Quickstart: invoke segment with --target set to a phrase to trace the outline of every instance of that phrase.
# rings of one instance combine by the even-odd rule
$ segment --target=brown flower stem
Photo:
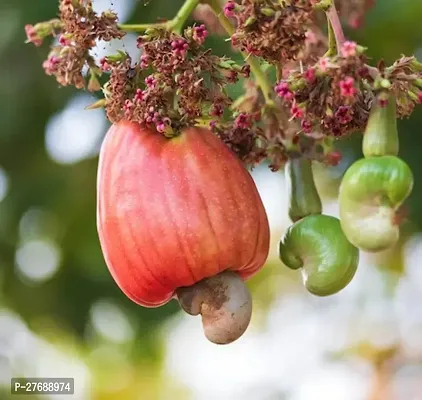
[[[274,107],[275,105],[272,95],[273,90],[272,86],[263,70],[262,70],[258,59],[254,57],[249,54],[242,52],[245,60],[249,65],[257,83],[261,90],[265,99],[266,105],[269,107]],[[218,0],[203,0],[203,2],[209,5],[212,9],[216,15],[220,23],[230,37],[233,35],[235,30],[232,24],[228,18],[224,14],[220,4],[219,4]]]
[[[326,14],[329,25],[329,32],[334,37],[330,41],[330,46],[329,53],[332,49],[332,45],[334,48],[334,41],[335,39],[336,49],[338,54],[340,54],[342,46],[346,40],[345,36],[340,20],[335,4],[335,0],[332,0],[330,7],[326,10]]]

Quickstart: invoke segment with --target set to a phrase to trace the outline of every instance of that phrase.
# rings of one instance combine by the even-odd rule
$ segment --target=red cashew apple
[[[230,343],[242,335],[249,324],[252,308],[250,294],[243,281],[249,278],[264,265],[269,249],[269,229],[267,216],[253,180],[242,164],[220,139],[207,129],[194,127],[184,130],[179,136],[169,139],[154,131],[128,121],[123,121],[111,126],[102,146],[99,163],[97,189],[97,224],[102,250],[110,272],[120,288],[131,300],[145,307],[158,307],[177,297],[182,308],[191,315],[201,314],[205,333],[208,339],[216,343]]]

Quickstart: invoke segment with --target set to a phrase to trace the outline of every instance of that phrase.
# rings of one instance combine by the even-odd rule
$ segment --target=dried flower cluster
[[[371,83],[371,76],[362,53],[356,44],[352,42],[347,42],[343,45],[342,54],[335,57],[322,57],[316,64],[309,66],[303,71],[292,72],[288,79],[280,81],[275,87],[276,94],[284,100],[285,104],[289,106],[291,118],[299,120],[305,133],[321,132],[326,135],[343,136],[361,128],[367,121],[370,103],[372,99],[372,92],[365,89],[365,84]]]
[[[43,66],[47,74],[55,76],[59,84],[63,86],[72,85],[78,88],[84,88],[86,84],[82,69],[87,65],[91,76],[88,88],[93,91],[101,89],[97,76],[101,73],[89,51],[95,46],[97,40],[109,41],[116,38],[120,39],[126,34],[117,28],[117,15],[110,11],[104,12],[99,16],[92,8],[92,0],[60,0],[60,23],[56,20],[33,26],[27,25],[26,29],[28,40],[37,45],[41,44],[43,39],[50,34],[57,34],[60,29],[58,45],[53,48]]]
[[[106,88],[106,108],[109,119],[114,122],[124,118],[154,127],[160,132],[169,136],[176,134],[183,127],[195,124],[197,120],[209,115],[217,119],[221,117],[231,101],[225,93],[224,86],[237,81],[239,74],[249,76],[249,68],[241,67],[228,60],[214,56],[201,47],[208,33],[204,25],[188,28],[182,36],[163,30],[154,30],[138,38],[138,47],[142,49],[141,59],[132,66],[130,58],[126,55],[117,58],[109,57],[102,61],[102,70],[111,72],[110,80]]]
[[[422,99],[421,90],[421,72],[415,59],[405,57],[398,61],[391,68],[386,68],[381,65],[377,68],[370,67],[365,64],[364,50],[355,43],[348,41],[344,43],[340,54],[334,57],[322,57],[316,64],[309,66],[303,71],[291,71],[288,78],[280,81],[275,87],[275,91],[290,110],[291,118],[300,121],[303,132],[310,135],[321,134],[328,136],[341,137],[364,129],[369,115],[369,111],[375,95],[381,90],[392,90],[397,97],[398,109],[398,116],[403,117],[409,115],[413,110],[414,104]]]
[[[422,102],[422,65],[413,58],[403,57],[389,67],[380,62],[376,68],[366,65],[365,49],[350,41],[343,42],[343,32],[336,36],[339,55],[332,47],[327,54],[328,41],[322,25],[326,22],[324,13],[314,8],[323,9],[328,2],[324,0],[228,0],[223,7],[223,12],[235,25],[235,32],[231,39],[233,47],[271,63],[278,77],[271,98],[263,96],[258,81],[245,79],[245,93],[233,103],[226,91],[226,86],[250,75],[250,66],[240,66],[226,57],[218,57],[202,47],[210,29],[220,32],[221,26],[209,7],[203,4],[196,14],[208,24],[195,25],[185,30],[183,35],[166,30],[162,24],[146,31],[137,41],[142,54],[136,61],[123,52],[105,58],[97,65],[90,52],[98,39],[107,41],[125,36],[117,25],[117,16],[110,11],[98,15],[93,11],[91,0],[60,0],[60,19],[26,26],[28,41],[39,47],[48,35],[58,36],[58,45],[54,47],[44,66],[46,73],[54,76],[61,85],[73,85],[80,89],[86,87],[85,69],[89,74],[88,90],[103,91],[105,98],[93,105],[104,107],[111,122],[127,119],[147,126],[168,137],[176,135],[185,127],[208,122],[211,128],[246,165],[253,166],[267,158],[273,171],[278,170],[288,158],[300,155],[335,166],[342,157],[331,149],[332,142],[353,132],[364,130],[374,98],[382,102],[385,91],[391,91],[396,96],[398,116],[403,117],[410,115],[415,105]],[[336,0],[336,5],[353,26],[358,26],[365,12],[374,4],[375,0]],[[103,74],[110,75],[108,80],[102,87],[98,78]],[[254,68],[260,67],[253,58]]]
[[[293,0],[289,2],[272,0],[238,0],[240,1],[229,0],[224,7],[225,16],[236,19],[237,27],[232,39],[232,43],[235,48],[260,57],[273,64],[279,64],[287,60],[295,59],[304,47],[308,28],[312,21],[310,16],[313,11],[314,0]]]
[[[382,63],[378,66],[385,86],[387,86],[395,93],[397,100],[397,112],[400,117],[407,117],[412,113],[416,104],[422,104],[422,63],[418,62],[414,57],[407,57],[403,56],[390,67],[385,67]]]

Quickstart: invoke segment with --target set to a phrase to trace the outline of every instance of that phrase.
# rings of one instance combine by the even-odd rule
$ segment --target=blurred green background
[[[322,301],[304,294],[298,276],[284,270],[276,260],[275,243],[288,224],[285,214],[283,174],[273,174],[265,168],[253,172],[269,214],[273,236],[272,254],[266,268],[250,281],[256,297],[255,325],[231,350],[208,345],[202,337],[199,319],[179,315],[177,303],[155,309],[144,309],[130,302],[113,282],[102,257],[96,232],[95,211],[95,189],[98,150],[107,127],[102,111],[85,111],[84,107],[95,100],[90,94],[59,87],[53,78],[45,76],[41,65],[48,53],[48,43],[40,48],[25,44],[24,25],[53,18],[57,12],[57,0],[0,0],[0,399],[19,398],[10,394],[10,376],[74,376],[78,388],[74,399],[253,399],[307,399],[366,400],[375,392],[378,380],[390,389],[384,394],[371,400],[422,400],[422,360],[417,354],[422,354],[422,272],[422,243],[418,232],[422,231],[422,134],[422,106],[410,118],[400,123],[401,156],[413,168],[416,184],[409,205],[408,222],[404,225],[402,242],[391,252],[375,257],[364,257],[360,267],[371,272],[358,278],[349,292]],[[378,5],[370,13],[362,31],[347,31],[347,35],[367,47],[372,60],[383,58],[389,63],[404,54],[416,54],[422,61],[422,2],[413,0],[378,0]],[[132,0],[93,0],[97,9],[115,8],[125,22],[152,22],[158,17],[171,18],[182,4],[181,0],[151,0],[148,5]],[[335,198],[341,174],[354,158],[360,157],[360,137],[356,137],[339,145],[344,150],[345,160],[339,167],[328,170],[317,169],[318,183],[328,209],[335,213]],[[329,341],[328,326],[334,338],[343,331],[353,336],[333,350],[321,344],[321,337]],[[213,36],[207,40],[216,53],[234,56],[224,38]],[[326,352],[317,356],[323,364],[309,361],[309,352],[302,354],[303,335],[313,338],[307,345]],[[302,371],[306,363],[307,376],[287,380],[288,370]],[[113,51],[113,45],[99,44],[96,55]],[[382,381],[386,363],[383,357],[397,364],[388,369],[388,380]],[[413,298],[408,299],[409,288],[402,289],[403,282],[415,285]],[[134,38],[128,37],[124,43],[133,52]],[[394,339],[381,339],[396,329]],[[364,301],[369,292],[380,294]],[[330,365],[327,360],[327,351],[333,359]],[[406,384],[394,383],[403,378]],[[321,321],[314,321],[317,312]],[[354,325],[353,335],[348,327]],[[352,386],[362,388],[358,393]]]

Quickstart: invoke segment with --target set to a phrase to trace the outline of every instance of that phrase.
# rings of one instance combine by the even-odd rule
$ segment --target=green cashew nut
[[[320,296],[327,296],[337,293],[349,284],[356,272],[359,260],[359,250],[349,243],[342,231],[339,220],[334,217],[323,215],[311,215],[297,222],[289,228],[279,244],[279,255],[282,262],[291,269],[301,269],[302,276],[304,284],[310,293]]]
[[[410,194],[413,187],[413,175],[407,164],[399,158],[392,156],[382,156],[363,159],[357,161],[347,170],[341,184],[339,197],[341,225],[345,234],[349,241],[359,248],[369,252],[377,252],[393,246],[399,238],[399,228],[396,215],[399,208]]]
[[[399,142],[397,125],[396,106],[396,101],[395,97],[387,94],[381,94],[380,98],[376,98],[372,107],[367,125],[364,133],[363,144],[363,153],[365,157],[391,155],[398,156],[399,148]]]
[[[309,215],[318,214],[322,214],[322,204],[316,188],[313,176],[311,160],[303,158],[295,158],[288,161],[285,168],[287,192],[289,208],[289,216],[292,221],[295,222]]]

